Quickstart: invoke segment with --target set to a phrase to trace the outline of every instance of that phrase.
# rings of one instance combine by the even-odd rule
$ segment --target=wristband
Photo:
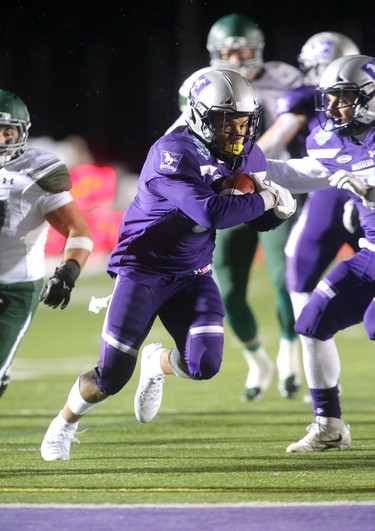
[[[66,241],[65,250],[70,249],[74,249],[79,248],[87,250],[90,252],[92,251],[94,244],[94,243],[90,238],[81,236],[83,237],[72,237],[67,239]]]

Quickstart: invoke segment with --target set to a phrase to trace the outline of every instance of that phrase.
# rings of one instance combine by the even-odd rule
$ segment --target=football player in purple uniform
[[[360,222],[365,235],[359,242],[360,250],[348,259],[337,264],[318,283],[296,321],[296,331],[300,334],[303,348],[303,364],[312,402],[315,420],[307,429],[307,435],[299,441],[288,446],[286,452],[312,452],[335,448],[343,449],[350,446],[351,438],[349,426],[342,420],[338,383],[340,368],[340,359],[334,340],[334,334],[362,321],[370,339],[375,341],[375,81],[375,58],[363,55],[349,55],[335,60],[325,69],[319,82],[320,102],[317,107],[325,118],[320,127],[315,128],[306,140],[307,157],[286,161],[268,160],[267,177],[297,193],[310,191],[330,185],[347,191],[358,209]]]
[[[345,191],[335,188],[310,193],[303,206],[300,216],[291,229],[285,249],[287,258],[286,279],[296,318],[299,314],[302,307],[310,297],[312,291],[343,245],[348,244],[354,252],[359,251],[358,242],[363,233],[356,216],[357,210]],[[301,69],[305,74],[305,84],[299,87],[286,90],[278,100],[277,119],[271,127],[258,139],[257,144],[261,147],[267,158],[277,158],[277,153],[295,139],[297,143],[299,156],[306,156],[306,137],[319,123],[315,108],[315,99],[316,87],[325,68],[334,60],[342,56],[360,53],[354,42],[345,35],[334,32],[321,32],[310,37],[303,46],[298,57]],[[280,351],[277,361],[281,394],[286,388],[298,390],[301,383],[300,353],[295,349],[293,357],[283,355]],[[286,387],[282,382],[290,380]]]
[[[279,335],[278,358],[286,360],[285,366],[290,367],[290,359],[299,358],[299,339],[294,330],[294,318],[292,305],[285,283],[286,262],[284,248],[294,218],[291,217],[275,231],[262,232],[250,231],[242,224],[221,231],[217,234],[213,265],[225,307],[226,317],[239,343],[248,368],[244,389],[241,398],[246,401],[258,400],[262,399],[273,380],[275,372],[273,360],[264,347],[258,332],[258,323],[248,294],[249,275],[260,242],[263,249],[268,272],[275,291],[276,311],[280,329]],[[194,79],[211,69],[222,68],[236,71],[249,80],[263,109],[260,134],[274,123],[276,116],[276,105],[277,99],[285,89],[301,85],[303,81],[303,74],[298,68],[281,61],[265,61],[263,55],[265,37],[258,24],[246,16],[235,12],[218,19],[211,27],[207,39],[207,47],[210,57],[210,66],[201,69],[189,76],[179,89],[179,100],[181,111],[183,111],[188,91]],[[290,378],[279,380],[282,397],[292,398],[296,391],[295,386],[290,386]],[[288,150],[283,147],[275,154],[276,158],[286,159],[290,157]],[[186,121],[186,116],[184,111],[169,130]]]
[[[166,373],[195,380],[211,379],[219,370],[222,362],[224,308],[218,288],[212,276],[211,267],[216,230],[244,223],[257,230],[268,230],[278,226],[295,211],[295,202],[289,192],[267,181],[257,180],[256,193],[239,195],[219,195],[212,188],[213,183],[234,173],[266,170],[266,161],[255,140],[258,133],[261,111],[249,82],[234,71],[217,70],[205,73],[194,82],[189,95],[187,125],[179,127],[162,137],[151,147],[140,176],[137,195],[126,212],[120,226],[118,243],[109,259],[108,274],[115,279],[114,289],[103,327],[100,346],[100,358],[96,367],[80,376],[73,386],[63,409],[51,423],[41,446],[42,457],[46,460],[69,459],[70,449],[81,416],[111,395],[118,393],[130,379],[136,366],[138,352],[158,315],[176,344],[170,349],[158,343],[145,346],[142,353],[140,380],[134,400],[135,416],[141,422],[149,422],[155,417],[161,405],[163,385]]]

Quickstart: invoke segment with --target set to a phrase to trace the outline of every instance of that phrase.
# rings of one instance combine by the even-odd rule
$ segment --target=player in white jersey
[[[275,369],[272,361],[262,346],[258,336],[258,327],[256,318],[247,300],[247,293],[249,274],[259,242],[263,247],[268,271],[276,292],[277,314],[280,325],[280,341],[277,359],[282,359],[283,371],[279,371],[279,389],[282,397],[293,398],[300,387],[294,373],[294,365],[289,359],[298,359],[299,355],[298,337],[294,330],[294,317],[291,303],[285,284],[285,262],[284,245],[296,216],[292,216],[283,225],[272,231],[259,234],[243,225],[219,231],[217,235],[217,244],[214,256],[214,268],[217,276],[224,302],[228,321],[241,344],[243,353],[249,369],[242,398],[246,400],[260,400],[272,381]],[[235,70],[250,81],[259,102],[263,109],[261,133],[270,127],[276,119],[276,103],[278,98],[285,89],[300,86],[303,81],[302,73],[295,67],[283,62],[275,61],[263,62],[264,35],[257,24],[245,16],[235,13],[223,17],[214,23],[208,35],[207,48],[210,54],[210,66],[195,72],[183,83],[179,91],[179,102],[182,113],[168,131],[186,122],[185,110],[188,91],[194,80],[200,75],[214,68],[225,68]],[[283,148],[278,151],[277,158],[285,160],[289,158],[289,152]],[[292,368],[292,372],[284,367]]]
[[[28,132],[31,124],[27,107],[18,96],[0,89],[0,397],[9,385],[11,365],[18,347],[30,324],[40,300],[50,307],[63,309],[68,305],[71,292],[93,246],[88,225],[69,192],[71,186],[69,173],[65,165],[51,153],[36,149],[27,149]],[[49,224],[67,238],[62,262],[43,288],[45,270],[45,246]]]

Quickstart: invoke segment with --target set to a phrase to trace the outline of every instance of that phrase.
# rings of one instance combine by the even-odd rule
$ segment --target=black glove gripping
[[[70,294],[80,273],[81,269],[79,263],[73,259],[69,259],[61,264],[55,271],[54,275],[50,278],[48,282],[41,292],[39,300],[45,302],[43,303],[56,309],[61,303],[61,309],[65,309],[70,300]]]

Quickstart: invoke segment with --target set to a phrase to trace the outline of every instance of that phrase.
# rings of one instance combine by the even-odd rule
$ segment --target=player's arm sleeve
[[[265,209],[264,202],[260,194],[228,195],[221,195],[214,193],[211,187],[202,181],[192,177],[175,176],[171,177],[160,176],[149,181],[148,185],[151,190],[161,196],[166,198],[185,214],[192,219],[198,224],[209,229],[220,229],[234,226],[253,219],[263,214]]]
[[[267,159],[267,178],[284,187],[292,193],[305,193],[325,188],[329,188],[330,184],[329,179],[331,172],[317,160],[311,157],[305,157],[300,159],[290,159],[286,161]]]
[[[33,149],[30,150],[32,159],[32,167],[28,170],[28,174],[32,181],[38,185],[44,192],[57,193],[71,190],[71,184],[70,175],[67,166],[53,154],[41,150]]]
[[[51,171],[47,175],[43,176],[38,179],[37,184],[45,191],[53,193],[58,193],[71,190],[71,184],[70,175],[67,168],[64,164],[59,164]]]
[[[38,205],[41,212],[43,216],[73,201],[73,199],[70,192],[62,192],[60,193],[46,193],[39,197],[37,201],[38,201]]]

